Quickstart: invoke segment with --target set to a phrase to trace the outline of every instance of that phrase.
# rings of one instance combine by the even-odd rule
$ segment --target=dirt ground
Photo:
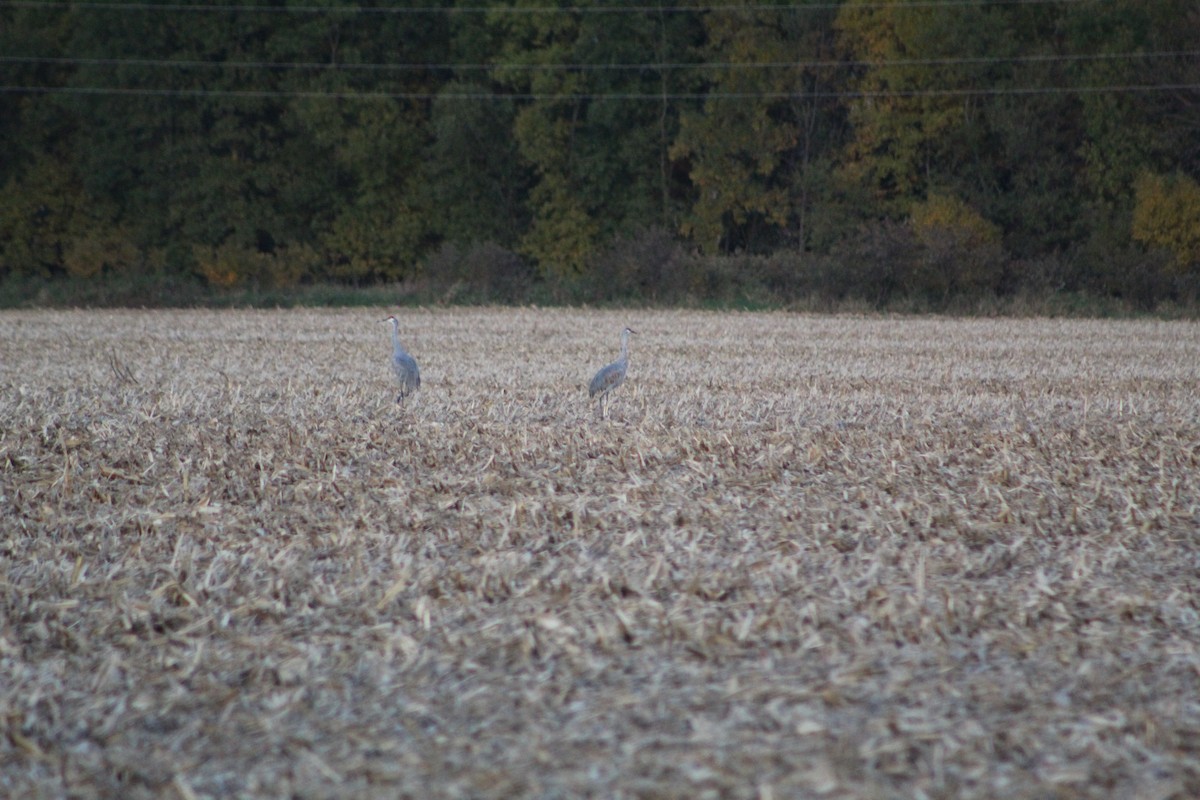
[[[422,389],[401,407],[390,371],[389,310],[0,312],[0,795],[9,797],[818,798],[1200,798],[1200,324],[1156,321],[973,320],[652,311],[524,310],[399,310],[402,340],[422,366]],[[628,378],[601,419],[585,390],[592,373],[617,356],[620,329],[635,327]]]

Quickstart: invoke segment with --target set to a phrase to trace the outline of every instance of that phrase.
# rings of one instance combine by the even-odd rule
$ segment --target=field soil
[[[399,406],[385,310],[0,312],[0,797],[568,798],[1119,798],[1162,800],[1200,797],[1200,324],[1156,321],[975,320],[649,311],[502,309],[400,310],[400,337],[422,367],[422,389]],[[628,377],[600,418],[585,388],[595,371],[616,357],[623,326],[635,327]]]

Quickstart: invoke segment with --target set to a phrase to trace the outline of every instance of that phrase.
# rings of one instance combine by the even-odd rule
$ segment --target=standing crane
[[[638,333],[627,326],[621,333],[621,348],[619,358],[614,362],[600,369],[594,376],[589,385],[589,398],[599,395],[598,406],[602,419],[605,414],[605,401],[608,394],[624,382],[628,366],[628,349],[629,335]]]
[[[393,315],[381,321],[390,322],[392,326],[392,335],[393,352],[391,360],[391,366],[400,386],[400,392],[396,399],[396,403],[403,403],[406,397],[416,391],[420,385],[420,377],[418,365],[413,357],[406,351],[399,338],[399,320]]]

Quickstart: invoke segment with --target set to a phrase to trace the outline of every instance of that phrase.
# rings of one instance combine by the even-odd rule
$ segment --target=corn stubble
[[[421,392],[398,408],[378,310],[273,312],[7,312],[0,316],[0,488],[1,492],[0,793],[7,796],[604,797],[1200,797],[1200,326],[1146,321],[975,321],[662,312],[447,310],[404,312],[401,332],[424,372]],[[599,420],[585,387],[627,322],[637,326],[628,379]]]

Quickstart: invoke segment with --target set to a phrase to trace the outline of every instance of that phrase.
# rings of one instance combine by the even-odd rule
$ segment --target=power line
[[[882,60],[833,60],[778,62],[714,62],[670,63],[578,64],[568,63],[542,64],[360,63],[233,61],[24,56],[0,56],[0,63],[46,64],[72,66],[119,66],[188,69],[294,70],[333,71],[491,71],[495,70],[563,72],[728,69],[834,69],[842,68],[973,65],[1016,63],[1067,63],[1085,61],[1147,60],[1199,57],[1200,50],[1079,54],[1049,54],[1021,56],[921,58]]]
[[[340,92],[297,90],[229,90],[96,87],[59,87],[0,85],[0,93],[92,95],[192,98],[296,98],[352,100],[402,100],[425,101],[437,99],[507,101],[644,101],[730,99],[784,100],[789,99],[865,99],[990,96],[1007,96],[1141,93],[1145,94],[1174,91],[1200,91],[1200,84],[1128,84],[1070,87],[1008,87],[859,91],[660,93],[613,92],[599,93],[523,93],[505,94],[476,92],[454,93],[410,92]]]
[[[700,5],[571,6],[567,7],[542,6],[530,7],[504,6],[439,7],[431,6],[402,7],[380,6],[272,6],[257,4],[201,4],[130,2],[95,3],[63,2],[56,0],[11,0],[0,3],[0,7],[25,8],[69,8],[73,10],[106,11],[207,12],[234,12],[314,14],[349,13],[402,15],[439,14],[494,14],[517,15],[554,14],[619,14],[781,11],[824,11],[841,9],[845,2],[825,2],[749,5],[720,4]],[[855,4],[854,9],[903,8],[934,8],[978,6],[980,0],[909,0],[903,3],[880,1]],[[989,0],[989,5],[1061,5],[1092,2],[1096,0]]]

